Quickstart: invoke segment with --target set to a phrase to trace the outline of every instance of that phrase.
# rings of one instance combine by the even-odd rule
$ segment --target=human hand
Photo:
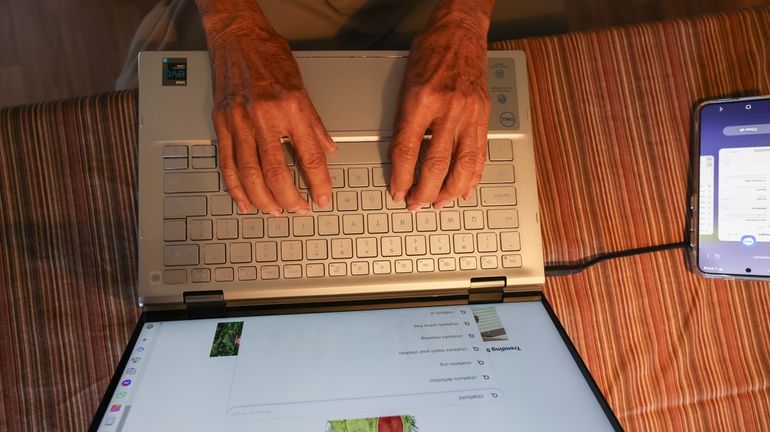
[[[235,0],[227,2],[197,0],[206,33],[211,61],[214,96],[213,123],[218,139],[220,169],[229,192],[242,212],[247,212],[252,206],[275,215],[279,215],[282,209],[305,214],[309,208],[307,201],[299,194],[285,160],[281,139],[286,136],[294,147],[310,188],[311,198],[323,208],[331,202],[331,182],[326,163],[325,151],[333,151],[337,147],[327,133],[305,90],[297,64],[285,39],[276,33],[254,0]]]
[[[403,85],[399,112],[397,116],[393,141],[390,152],[393,165],[390,192],[395,202],[406,200],[407,208],[412,211],[429,202],[438,210],[457,197],[469,198],[481,178],[487,150],[487,126],[490,107],[487,85],[487,48],[486,41],[493,0],[450,0],[441,2],[434,13],[429,24],[413,41]],[[432,139],[423,159],[418,183],[413,187],[414,173],[424,133],[429,127],[432,132]]]

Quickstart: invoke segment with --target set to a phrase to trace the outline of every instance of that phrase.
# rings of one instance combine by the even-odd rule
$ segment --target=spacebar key
[[[211,192],[215,192],[219,191],[219,173],[215,172],[193,173],[172,173],[164,174],[164,192],[169,193]]]

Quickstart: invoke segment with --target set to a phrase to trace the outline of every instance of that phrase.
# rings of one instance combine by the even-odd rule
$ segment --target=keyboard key
[[[391,164],[384,164],[380,167],[374,167],[372,170],[372,182],[373,186],[377,187],[381,187],[388,186],[390,181],[391,173]]]
[[[163,163],[164,169],[169,170],[183,170],[188,168],[188,161],[186,157],[184,158],[164,158]]]
[[[364,168],[348,168],[348,182],[349,186],[354,188],[363,187],[369,187],[368,169]]]
[[[252,256],[251,243],[245,242],[241,242],[237,243],[232,243],[230,246],[230,263],[248,263],[252,261]]]
[[[513,155],[512,140],[508,139],[490,139],[488,142],[488,148],[489,150],[488,155],[490,161],[509,161],[513,160]]]
[[[306,274],[308,278],[314,278],[323,277],[325,274],[325,266],[320,263],[306,264]]]
[[[356,261],[358,262],[353,262],[351,265],[351,274],[354,275],[368,275],[369,273],[369,263],[365,261]]]
[[[497,245],[497,235],[494,233],[477,233],[477,250],[482,253],[489,252],[495,252],[498,250]]]
[[[168,173],[164,174],[164,193],[183,193],[206,192],[219,192],[219,172],[190,172],[188,173]]]
[[[281,259],[284,261],[298,261],[302,260],[303,251],[302,248],[302,242],[299,240],[285,240],[281,242]]]
[[[260,275],[262,280],[273,280],[278,279],[280,274],[279,272],[280,268],[276,265],[268,265],[260,267]]]
[[[283,267],[284,273],[284,279],[296,279],[302,277],[302,266],[298,264],[290,264],[292,265],[287,265]]]
[[[339,235],[339,217],[336,215],[319,215],[318,218],[318,229],[319,235],[325,236],[330,235]]]
[[[457,253],[472,253],[474,250],[474,243],[472,234],[463,233],[453,234],[454,252]]]
[[[367,224],[368,232],[372,234],[379,234],[388,232],[388,215],[384,213],[374,213],[372,214],[367,214]]]
[[[185,145],[165,145],[163,149],[163,158],[186,158],[188,155],[188,147]]]
[[[238,238],[238,223],[237,219],[217,219],[216,229],[217,239],[234,239]]]
[[[353,257],[353,244],[352,239],[346,238],[337,238],[331,240],[331,254],[333,259],[348,259]]]
[[[503,164],[487,164],[484,168],[480,182],[482,184],[505,183],[512,183],[515,181],[514,176],[514,169],[513,165]]]
[[[238,279],[242,281],[247,281],[256,280],[257,274],[256,267],[251,266],[242,267],[238,268]]]
[[[286,217],[272,217],[267,220],[267,225],[268,237],[273,238],[284,238],[289,236],[289,219]]]
[[[197,268],[191,270],[191,278],[193,283],[203,283],[210,282],[211,278],[211,271],[207,268]]]
[[[164,223],[163,234],[164,232],[164,241],[185,241],[187,237],[186,232],[186,226],[185,219],[174,219],[172,220],[165,220]]]
[[[422,232],[431,232],[437,230],[437,224],[436,213],[431,211],[423,211],[421,212],[417,212],[415,216],[416,219],[417,231]]]
[[[401,213],[394,213],[391,215],[392,219],[392,231],[395,233],[413,232],[412,218],[412,214],[407,212],[403,212]]]
[[[359,258],[369,258],[377,256],[377,239],[373,237],[367,237],[363,238],[356,238],[356,256]]]
[[[386,192],[386,208],[390,210],[405,209],[406,205],[405,201],[397,202],[393,201],[390,194]]]
[[[343,233],[347,235],[360,234],[364,234],[364,222],[363,215],[359,214],[354,214],[352,215],[343,215]]]
[[[455,258],[449,257],[443,257],[445,258],[440,258],[438,261],[440,271],[455,271],[456,269],[456,263]]]
[[[440,211],[441,227],[442,231],[453,231],[460,230],[461,228],[460,213],[457,211]],[[418,231],[419,229],[419,218],[418,220]]]
[[[164,247],[164,265],[169,266],[197,265],[199,262],[199,249],[198,245],[192,245],[189,244],[185,245],[169,245]]]
[[[337,263],[329,263],[329,276],[336,277],[343,276],[347,276],[347,267],[346,263],[339,262]]]
[[[516,255],[503,255],[503,267],[508,268],[517,268],[522,267],[522,259],[521,255],[514,254]]]
[[[192,216],[206,216],[206,197],[200,196],[187,196],[183,197],[164,197],[164,218],[182,218]]]
[[[518,228],[518,213],[516,209],[507,209],[501,210],[489,210],[487,213],[489,228],[493,229]]]
[[[402,255],[401,238],[393,236],[387,236],[381,238],[381,255],[384,257],[393,257]]]
[[[292,221],[293,227],[293,235],[298,237],[314,236],[314,225],[315,221],[312,216],[295,216]]]
[[[187,274],[186,270],[180,269],[176,269],[172,270],[165,270],[163,278],[165,284],[182,284],[186,283],[187,278]]]
[[[308,260],[324,260],[328,258],[327,247],[327,241],[324,239],[315,239],[311,240],[306,240],[306,255]]]
[[[391,272],[391,265],[390,261],[378,260],[380,261],[374,261],[373,266],[373,273],[377,275],[382,274],[390,274]]]
[[[477,268],[477,264],[476,257],[472,256],[466,256],[460,258],[460,269],[463,270],[474,270]]]
[[[433,255],[450,254],[450,239],[449,235],[445,234],[437,234],[435,235],[430,235],[429,239],[430,245],[430,253]]]
[[[396,273],[412,273],[413,271],[413,265],[412,260],[406,259],[402,259],[400,260],[396,260],[395,263],[395,267]]]
[[[378,191],[367,190],[361,192],[361,202],[362,210],[382,210],[383,206],[382,199],[382,192]]]
[[[224,264],[226,261],[226,249],[225,244],[219,243],[213,243],[211,244],[205,244],[203,254],[205,264]]]
[[[336,194],[337,205],[337,209],[341,211],[353,211],[358,210],[357,192],[353,191],[338,191]]]
[[[480,189],[481,201],[481,206],[507,206],[516,205],[516,191],[514,186],[502,186],[500,187],[483,187]]]
[[[226,282],[234,280],[234,272],[232,268],[226,267],[220,267],[215,269],[215,280],[219,282]]]
[[[232,198],[228,195],[216,195],[210,197],[211,205],[211,214],[215,216],[226,215],[232,215],[233,211],[233,202]]]
[[[498,268],[498,261],[497,256],[482,256],[481,259],[481,268],[484,269],[494,269]]]
[[[277,243],[272,241],[266,241],[262,242],[255,242],[255,254],[257,262],[273,262],[277,261]]]
[[[476,230],[484,228],[484,214],[482,210],[465,210],[463,214],[465,229],[470,230]]]
[[[249,239],[254,238],[262,238],[264,235],[263,219],[259,218],[244,218],[242,221],[242,232],[243,238]]]
[[[344,173],[343,169],[337,168],[330,168],[329,173],[331,180],[333,188],[342,188],[345,186],[344,179]],[[328,163],[329,154],[327,154],[327,161]],[[339,152],[339,148],[338,150],[335,154]]]
[[[216,158],[212,157],[202,158],[198,157],[192,159],[192,165],[193,169],[214,169],[217,167]]]
[[[411,256],[426,255],[427,252],[426,247],[426,240],[425,236],[417,235],[419,236],[406,236],[405,243],[406,255]]]
[[[434,260],[429,258],[425,258],[423,259],[418,259],[417,262],[417,271],[420,272],[433,272],[434,270]]]
[[[216,146],[212,145],[192,145],[191,148],[191,154],[193,158],[205,158],[216,157]]]
[[[511,251],[517,251],[521,249],[520,242],[520,236],[518,232],[503,232],[500,234],[501,242],[501,250],[506,252]]]
[[[470,197],[466,200],[462,198],[458,198],[458,206],[461,207],[476,207],[478,204],[477,195],[478,194],[474,191]]]

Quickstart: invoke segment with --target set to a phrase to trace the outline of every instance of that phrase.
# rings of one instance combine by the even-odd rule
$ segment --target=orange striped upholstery
[[[0,110],[0,387],[0,430],[82,430],[90,419],[137,318],[135,283],[135,91]],[[770,93],[770,7],[737,13],[594,32],[499,43],[493,47],[525,49],[528,58],[546,259],[551,263],[579,261],[599,253],[683,240],[690,115],[695,100],[732,94]],[[770,283],[707,281],[688,272],[680,250],[607,261],[577,275],[548,278],[545,292],[626,430],[770,430]]]

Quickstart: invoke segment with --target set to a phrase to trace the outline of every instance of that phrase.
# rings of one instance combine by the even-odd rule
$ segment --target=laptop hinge
[[[472,278],[469,290],[468,304],[489,303],[499,303],[503,302],[504,290],[506,286],[506,279],[503,275],[499,277],[486,277]]]
[[[223,291],[219,290],[213,290],[211,291],[200,291],[186,292],[183,294],[185,303],[187,307],[187,314],[189,318],[216,318],[225,316],[225,304]]]

